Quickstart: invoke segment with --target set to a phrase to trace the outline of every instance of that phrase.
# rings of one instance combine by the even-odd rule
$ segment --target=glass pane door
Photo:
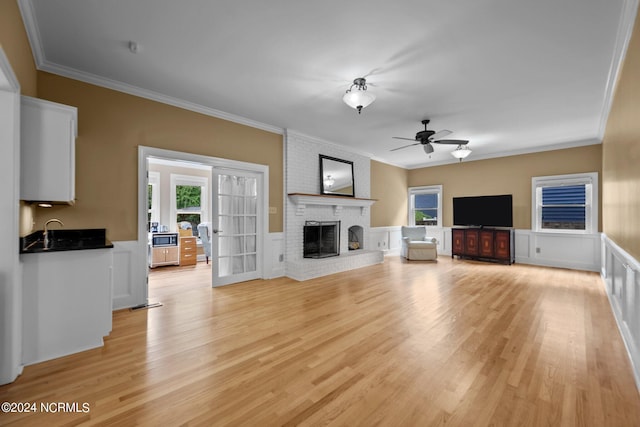
[[[214,201],[215,207],[214,211],[212,240],[213,256],[216,268],[213,269],[213,287],[261,277],[259,255],[262,230],[259,213],[260,199],[258,190],[261,179],[259,175],[246,172],[214,170]]]

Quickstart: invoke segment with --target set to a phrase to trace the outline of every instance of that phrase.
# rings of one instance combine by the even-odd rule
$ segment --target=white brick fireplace
[[[285,224],[286,241],[285,254],[285,275],[297,280],[304,280],[375,264],[383,262],[383,252],[369,248],[370,216],[370,206],[375,202],[370,199],[370,158],[350,152],[338,146],[287,130],[285,134],[285,194],[286,201]],[[311,259],[303,257],[303,229],[306,221],[340,221],[340,236],[339,255],[327,258]],[[320,181],[319,158],[320,154],[354,162],[354,181],[355,197],[332,196],[320,196]],[[349,229],[352,225],[362,227],[362,239],[359,250],[349,250]]]

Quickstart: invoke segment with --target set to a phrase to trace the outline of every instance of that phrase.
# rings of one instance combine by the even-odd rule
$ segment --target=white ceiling
[[[308,1],[290,0],[141,0],[119,1],[81,0],[19,0],[38,67],[45,70],[278,132],[285,128],[344,146],[382,161],[410,168],[455,162],[450,153],[455,146],[436,146],[430,159],[419,146],[393,152],[389,150],[411,142],[393,139],[392,135],[412,138],[422,128],[421,119],[431,118],[430,129],[454,131],[448,138],[467,139],[473,152],[468,160],[597,143],[601,142],[614,81],[633,26],[638,0],[394,0]],[[365,76],[376,101],[359,115],[341,101],[354,78]],[[139,53],[129,51],[129,40],[139,43]]]

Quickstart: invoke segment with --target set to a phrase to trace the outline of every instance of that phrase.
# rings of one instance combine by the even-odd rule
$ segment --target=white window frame
[[[177,224],[176,219],[179,212],[177,208],[176,195],[176,186],[180,185],[189,186],[201,186],[201,209],[200,213],[201,217],[201,222],[205,222],[209,221],[208,203],[209,185],[209,178],[198,176],[175,174],[171,173],[170,176],[170,215],[171,221],[170,230],[177,233]],[[193,213],[199,213],[197,212],[190,212]]]
[[[156,171],[148,171],[148,183],[152,188],[152,196],[151,209],[148,210],[151,214],[150,222],[155,222],[160,223],[160,194],[161,190],[160,185],[160,173]]]
[[[442,195],[443,185],[432,185],[430,186],[409,187],[408,192],[408,224],[411,226],[415,226],[415,195],[424,194],[436,194],[438,202],[437,211],[437,224],[433,226],[428,226],[426,227],[441,228],[442,226]]]
[[[598,208],[599,204],[598,179],[598,172],[591,172],[589,173],[582,173],[550,176],[532,177],[532,231],[544,233],[588,234],[596,234],[598,231]],[[583,185],[587,185],[586,189],[585,210],[585,230],[553,229],[548,229],[542,228],[542,188],[552,186],[552,187],[574,185]]]

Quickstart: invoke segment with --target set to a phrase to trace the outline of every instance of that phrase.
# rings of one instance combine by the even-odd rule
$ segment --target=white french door
[[[244,171],[214,167],[213,172],[213,209],[211,233],[212,255],[212,286],[218,286],[255,279],[262,277],[262,247],[264,228],[262,210],[262,174]]]

